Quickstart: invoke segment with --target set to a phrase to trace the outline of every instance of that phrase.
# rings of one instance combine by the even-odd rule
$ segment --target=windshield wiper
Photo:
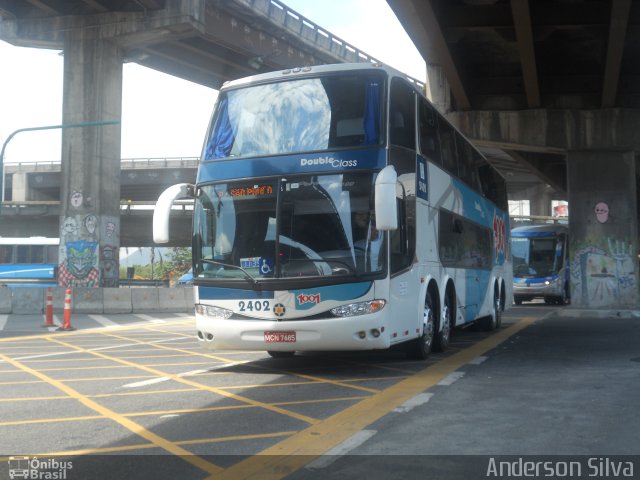
[[[254,287],[259,287],[260,285],[258,281],[250,274],[243,268],[239,266],[225,263],[209,259],[202,258],[200,262],[204,263],[226,267],[239,270],[244,274],[244,278]]]

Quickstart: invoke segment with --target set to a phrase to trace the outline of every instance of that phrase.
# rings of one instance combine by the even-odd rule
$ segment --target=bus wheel
[[[441,327],[437,330],[433,347],[434,351],[443,352],[447,350],[451,340],[452,321],[453,307],[450,294],[445,295],[445,304],[442,310],[441,319]]]
[[[501,323],[501,318],[502,314],[501,303],[499,293],[496,288],[494,291],[493,309],[490,315],[481,319],[481,324],[482,328],[486,331],[491,331],[500,327]]]
[[[417,338],[407,343],[406,354],[408,358],[416,360],[425,360],[429,355],[433,346],[435,326],[434,311],[433,307],[435,304],[431,292],[428,292],[423,311],[422,326],[422,334]]]
[[[295,355],[295,351],[267,351],[267,352],[271,357],[276,358],[289,358],[294,356]]]

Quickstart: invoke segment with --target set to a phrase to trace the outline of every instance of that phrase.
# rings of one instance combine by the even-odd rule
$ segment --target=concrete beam
[[[568,150],[585,150],[600,149],[607,150],[620,149],[640,151],[640,137],[637,133],[637,127],[640,123],[640,109],[567,110],[555,110],[538,109],[521,111],[483,111],[451,112],[446,117],[474,142],[495,146],[505,146],[514,150],[552,152],[556,153]]]

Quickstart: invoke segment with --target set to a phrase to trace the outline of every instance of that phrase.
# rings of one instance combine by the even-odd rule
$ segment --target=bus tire
[[[453,323],[452,318],[455,307],[449,289],[444,297],[444,304],[438,324],[433,346],[433,350],[439,352],[443,352],[447,350],[451,341],[452,327]]]
[[[481,325],[485,331],[491,331],[500,327],[502,318],[502,309],[500,295],[496,285],[494,288],[494,292],[493,307],[491,314],[481,320]]]
[[[289,358],[294,356],[295,355],[295,351],[267,351],[268,354],[273,358]]]
[[[434,343],[435,323],[435,306],[436,304],[431,291],[428,290],[423,311],[422,326],[422,332],[420,336],[406,344],[406,352],[407,358],[414,360],[425,360],[431,352]]]

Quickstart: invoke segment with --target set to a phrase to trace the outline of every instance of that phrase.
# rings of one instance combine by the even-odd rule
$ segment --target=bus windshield
[[[379,73],[363,71],[359,73],[337,74],[314,78],[304,78],[242,88],[221,92],[212,129],[205,146],[204,160],[244,157],[263,156],[380,144],[382,140],[380,132],[382,96],[384,79]]]
[[[299,279],[303,277],[357,277],[383,271],[386,259],[384,233],[376,231],[373,215],[372,191],[375,174],[370,172],[292,176],[287,178],[244,181],[200,186],[197,192],[194,213],[194,277],[199,279],[240,280],[252,282],[274,279]]]
[[[519,237],[514,236],[512,239],[512,248],[514,276],[518,277],[529,278],[550,276],[557,272],[560,267],[561,252],[558,252],[558,248],[563,248],[556,237],[550,238],[541,238]]]

